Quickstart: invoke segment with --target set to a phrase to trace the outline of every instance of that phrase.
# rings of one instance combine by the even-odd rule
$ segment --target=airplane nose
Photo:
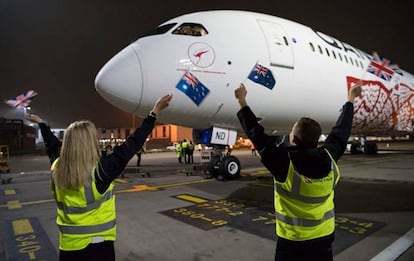
[[[97,91],[102,97],[115,106],[129,112],[134,112],[139,105],[142,93],[142,85],[143,87],[141,67],[138,56],[130,45],[117,54],[107,62],[97,75],[95,81],[95,87]]]

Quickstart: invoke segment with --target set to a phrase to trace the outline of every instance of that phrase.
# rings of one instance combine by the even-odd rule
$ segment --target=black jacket
[[[291,159],[297,171],[303,175],[312,178],[322,178],[328,175],[331,169],[331,161],[324,148],[328,150],[336,162],[342,156],[345,150],[351,131],[354,107],[352,102],[346,102],[343,106],[342,111],[338,118],[336,123],[326,140],[324,146],[316,148],[303,148],[296,146],[288,146],[288,137],[280,136],[272,136],[264,133],[264,128],[258,122],[255,115],[248,106],[243,107],[237,114],[241,124],[247,136],[253,143],[255,147],[260,153],[262,162],[264,165],[279,182],[285,182],[289,165]]]
[[[155,118],[149,115],[142,123],[140,127],[135,130],[135,132],[130,135],[123,144],[114,147],[113,152],[108,155],[102,155],[99,164],[99,172],[101,179],[95,172],[95,178],[98,191],[103,194],[109,186],[111,182],[121,174],[127,165],[129,161],[143,145],[154,126]],[[44,123],[40,123],[39,125],[45,144],[51,165],[58,158],[60,153],[61,143],[57,137],[53,135],[48,125]]]

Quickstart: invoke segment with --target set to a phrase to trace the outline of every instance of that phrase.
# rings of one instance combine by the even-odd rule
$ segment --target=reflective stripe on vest
[[[92,188],[88,187],[85,187],[85,196],[87,200],[87,204],[88,203],[86,207],[76,207],[66,206],[63,202],[59,202],[56,200],[58,208],[64,211],[65,213],[70,214],[79,214],[87,212],[91,210],[99,208],[101,204],[108,200],[110,200],[114,195],[112,190],[105,193],[104,197],[96,201],[89,201],[88,197],[90,197],[91,192],[93,198],[93,193]]]
[[[302,202],[312,204],[325,202],[329,197],[330,196],[329,194],[325,196],[319,197],[310,197],[304,196],[300,194],[301,176],[296,170],[294,170],[292,186],[291,192],[283,188],[280,184],[276,183],[274,184],[274,188],[278,193],[283,195]],[[334,177],[332,189],[333,191],[336,185],[336,180],[338,179],[339,175],[338,171],[337,166],[334,166],[333,161],[333,160],[330,154],[328,152],[328,154],[331,159],[331,169],[332,169],[334,173]]]
[[[313,227],[318,225],[329,219],[334,217],[334,210],[332,209],[325,213],[322,219],[317,220],[303,219],[304,218],[290,217],[284,216],[276,212],[276,218],[281,221],[290,225],[306,227]]]
[[[76,226],[58,225],[59,231],[66,234],[88,234],[97,233],[108,230],[112,228],[116,225],[116,222],[117,221],[113,220],[106,223],[97,225],[83,226]]]

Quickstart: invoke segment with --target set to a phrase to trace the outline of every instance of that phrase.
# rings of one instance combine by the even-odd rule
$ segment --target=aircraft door
[[[258,20],[258,23],[265,37],[268,49],[270,61],[271,66],[281,67],[290,69],[294,69],[294,64],[292,48],[289,44],[287,34],[280,25],[272,22],[262,20]]]

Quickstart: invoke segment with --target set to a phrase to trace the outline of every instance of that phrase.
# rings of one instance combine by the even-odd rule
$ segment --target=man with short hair
[[[334,188],[339,180],[339,170],[337,162],[344,152],[351,132],[354,108],[353,103],[355,98],[361,94],[361,83],[359,82],[350,89],[348,95],[348,101],[343,105],[343,109],[335,125],[332,129],[323,146],[317,148],[321,129],[319,123],[312,119],[303,117],[294,124],[289,135],[290,144],[286,144],[284,137],[272,136],[265,134],[264,129],[258,122],[256,117],[247,104],[246,97],[247,91],[243,83],[234,91],[241,108],[237,115],[245,132],[259,153],[263,164],[273,176],[274,184],[274,203],[276,219],[276,233],[278,237],[276,249],[275,260],[316,260],[320,261],[333,260],[332,245],[334,238],[335,221],[334,208]]]

